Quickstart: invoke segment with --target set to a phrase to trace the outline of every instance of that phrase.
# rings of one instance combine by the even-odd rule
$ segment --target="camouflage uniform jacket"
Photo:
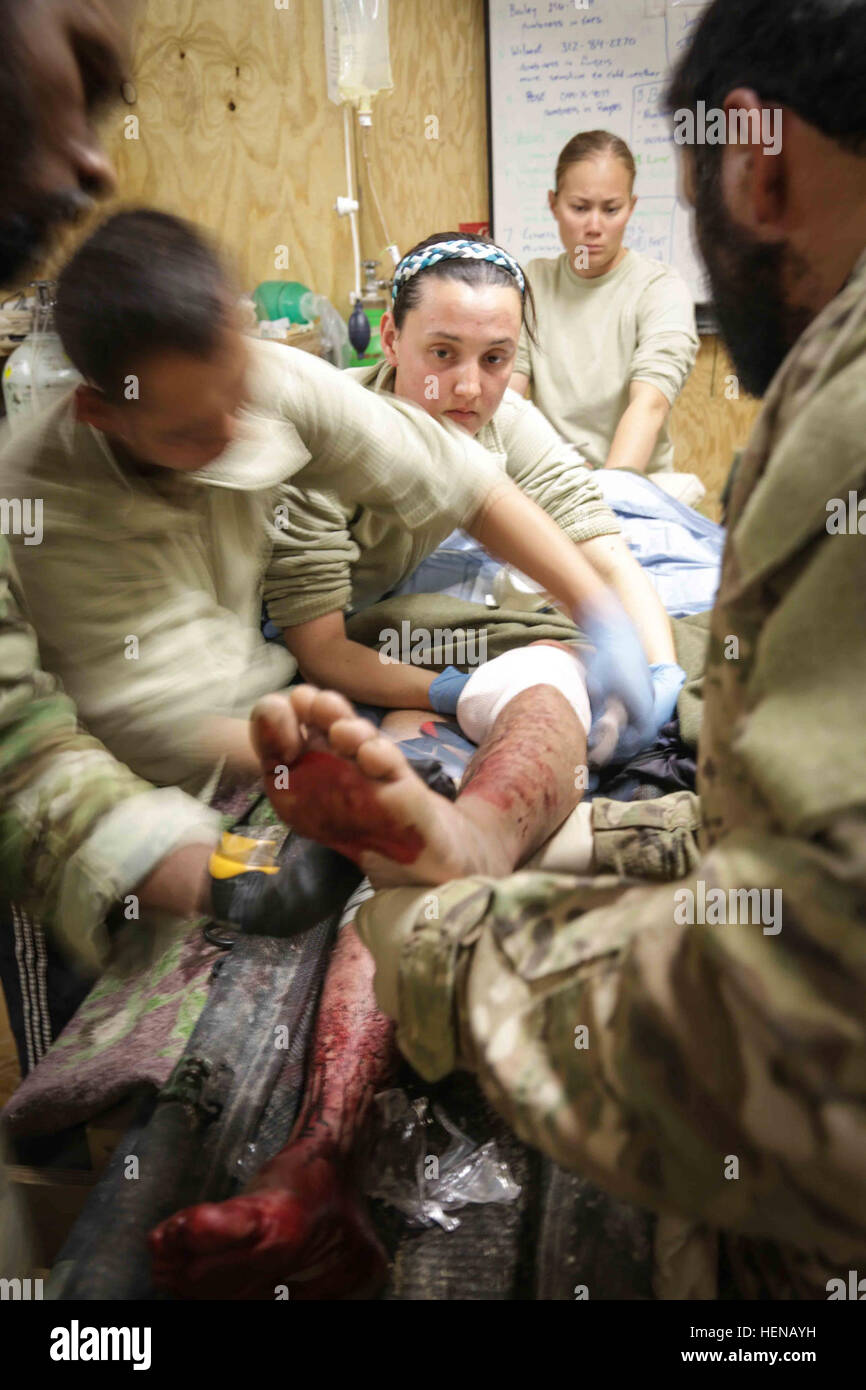
[[[636,886],[608,874],[584,879],[524,872],[502,881],[468,879],[422,895],[413,889],[390,890],[362,907],[357,925],[377,959],[377,988],[383,1007],[397,1018],[401,1050],[427,1079],[466,1064],[521,1137],[625,1199],[721,1230],[739,1292],[825,1296],[826,1276],[866,1265],[866,540],[857,531],[857,501],[866,480],[866,254],[839,293],[805,331],[775,376],[736,479],[721,585],[712,621],[698,782],[702,805],[701,857],[689,876],[663,886]],[[843,501],[848,534],[834,521]]]
[[[13,587],[8,546],[0,535],[0,894],[23,903],[52,930],[60,945],[88,969],[96,969],[104,959],[108,944],[103,924],[106,908],[133,888],[169,851],[187,843],[216,841],[219,821],[207,808],[174,788],[153,790],[79,728],[73,706],[52,676],[40,670],[35,635],[24,619]]]

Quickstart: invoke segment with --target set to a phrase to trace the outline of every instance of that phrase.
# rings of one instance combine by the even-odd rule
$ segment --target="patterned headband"
[[[435,243],[404,257],[396,269],[392,286],[392,300],[396,301],[400,289],[419,272],[443,260],[454,259],[485,261],[501,266],[513,277],[521,294],[525,291],[524,275],[516,261],[505,251],[489,243],[460,239]]]

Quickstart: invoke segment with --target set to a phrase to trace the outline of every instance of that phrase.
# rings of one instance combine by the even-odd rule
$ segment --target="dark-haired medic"
[[[531,297],[518,264],[491,241],[445,232],[426,239],[404,255],[395,273],[393,308],[382,319],[382,341],[387,361],[349,373],[386,401],[408,399],[445,426],[457,426],[484,446],[512,480],[562,528],[602,582],[609,586],[635,625],[650,665],[676,663],[670,624],[655,591],[619,534],[620,526],[579,452],[560,438],[536,407],[507,389],[523,321],[532,318]],[[278,599],[270,609],[307,679],[356,699],[391,706],[406,705],[403,673],[346,635],[344,608],[365,606],[397,588],[447,536],[447,516],[434,518],[425,532],[410,534],[395,521],[387,526],[380,515],[353,503],[351,477],[343,477],[325,494],[295,489],[282,547],[287,559]]]
[[[177,915],[206,912],[209,904],[208,858],[218,838],[218,822],[199,802],[172,789],[157,790],[131,772],[79,727],[73,704],[53,676],[41,667],[35,634],[25,620],[5,536],[0,536],[0,889],[50,929],[54,940],[93,970],[109,948],[104,923],[109,908],[134,890],[143,908],[160,908]],[[125,69],[125,32],[116,7],[103,0],[1,0],[0,17],[0,120],[7,135],[0,147],[0,284],[14,284],[47,249],[55,229],[80,216],[114,186],[114,173],[95,130],[102,108],[118,98]]]

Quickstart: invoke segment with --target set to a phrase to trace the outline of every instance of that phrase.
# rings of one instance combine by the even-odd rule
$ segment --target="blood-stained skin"
[[[341,696],[307,690],[297,694],[294,713],[270,699],[256,734],[268,794],[279,813],[302,834],[329,844],[356,860],[376,854],[399,874],[419,873],[430,884],[466,873],[508,873],[553,832],[579,799],[573,771],[586,757],[585,733],[566,699],[551,686],[537,686],[518,695],[502,712],[490,737],[469,766],[456,804],[432,792],[413,774],[400,750],[359,719]],[[346,927],[338,941],[323,993],[304,1108],[286,1148],[261,1171],[246,1193],[226,1203],[192,1207],[165,1222],[150,1236],[156,1286],[186,1298],[273,1298],[275,1285],[286,1284],[295,1299],[366,1297],[384,1280],[386,1260],[354,1184],[351,1156],[375,1091],[385,1085],[396,1060],[392,1026],[376,1009],[372,993],[373,962],[352,928]],[[274,775],[284,755],[289,771],[289,789],[276,789]]]
[[[321,750],[304,753],[290,768],[290,791],[286,797],[285,812],[292,825],[300,834],[328,844],[355,861],[364,852],[374,852],[403,864],[414,863],[424,846],[423,838],[412,825],[402,824],[382,807],[380,789],[377,784],[359,775],[354,763]]]

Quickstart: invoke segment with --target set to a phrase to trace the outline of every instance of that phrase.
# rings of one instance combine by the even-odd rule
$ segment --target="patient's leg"
[[[183,1298],[220,1298],[273,1299],[278,1284],[286,1284],[293,1299],[325,1299],[371,1296],[383,1282],[387,1262],[353,1178],[352,1153],[375,1092],[388,1083],[397,1059],[392,1023],[377,1010],[373,990],[373,960],[350,925],[342,929],[329,966],[316,1023],[308,1079],[302,1107],[286,1147],[259,1172],[242,1195],[226,1202],[202,1204],[179,1212],[150,1234],[155,1284]]]
[[[369,723],[356,717],[344,697],[307,686],[295,688],[288,698],[270,696],[256,707],[253,736],[262,757],[266,789],[278,813],[301,834],[333,846],[359,864],[377,887],[403,883],[440,883],[469,874],[506,875],[533,853],[563,821],[580,799],[580,780],[574,773],[586,760],[585,730],[567,699],[550,685],[536,685],[518,694],[506,705],[469,767],[455,804],[431,791],[414,773],[400,750]],[[289,767],[288,790],[280,789],[279,768]]]

